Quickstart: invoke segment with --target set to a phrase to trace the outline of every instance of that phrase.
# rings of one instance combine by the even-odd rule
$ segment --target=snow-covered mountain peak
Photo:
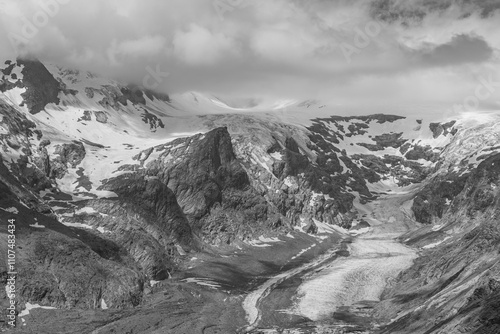
[[[495,114],[468,113],[440,122],[423,117],[382,113],[368,109],[358,115],[314,100],[223,99],[208,93],[191,92],[169,96],[143,90],[85,72],[70,70],[34,61],[19,60],[0,66],[0,178],[2,215],[19,214],[24,234],[20,241],[40,237],[39,229],[45,229],[43,247],[62,247],[68,251],[57,250],[65,259],[48,266],[39,261],[21,275],[30,279],[23,287],[38,286],[40,274],[51,279],[48,295],[71,297],[66,290],[59,293],[59,287],[72,284],[83,302],[92,305],[102,297],[110,307],[135,304],[134,293],[142,291],[144,279],[162,280],[190,250],[211,249],[216,255],[221,250],[251,249],[262,245],[254,242],[291,235],[317,242],[326,237],[325,230],[355,235],[380,223],[370,214],[379,199],[391,194],[405,194],[404,208],[412,211],[419,222],[430,224],[458,202],[454,200],[471,180],[481,178],[477,201],[479,207],[487,205],[498,191],[488,179],[495,171],[500,139],[500,118]],[[73,260],[79,266],[83,259],[92,258],[92,263],[82,266],[90,276],[105,286],[89,297],[87,287],[73,284],[68,270],[57,269],[72,254],[84,254]],[[112,275],[101,278],[102,270],[94,264],[104,262]],[[28,252],[22,258],[29,259],[39,256]],[[56,297],[53,305],[62,306]],[[30,249],[29,240],[23,250]],[[26,293],[29,299],[38,296]]]
[[[49,153],[55,151],[58,145],[74,141],[81,142],[85,149],[94,152],[82,161],[90,182],[97,187],[102,181],[116,173],[121,165],[133,163],[133,156],[152,147],[221,127],[226,127],[231,135],[236,153],[243,160],[257,164],[272,177],[283,174],[275,170],[283,161],[291,137],[296,144],[295,153],[305,156],[311,163],[329,170],[330,181],[339,183],[343,193],[361,193],[368,197],[371,189],[388,189],[376,184],[392,178],[395,187],[422,181],[440,159],[440,154],[452,141],[459,128],[468,128],[472,121],[481,121],[486,124],[492,115],[479,118],[466,114],[461,119],[441,123],[415,117],[380,114],[364,116],[335,116],[329,106],[315,100],[283,100],[279,101],[254,99],[229,102],[210,94],[193,91],[169,96],[141,90],[87,72],[67,69],[34,61],[20,60],[16,62],[6,62],[2,70],[1,98],[20,111],[42,131],[51,144],[46,147]],[[67,180],[66,192],[74,192],[72,184],[79,176],[75,174]],[[358,175],[357,185],[348,185],[352,182],[347,175]],[[94,166],[107,165],[98,171]],[[333,180],[339,176],[343,181]]]

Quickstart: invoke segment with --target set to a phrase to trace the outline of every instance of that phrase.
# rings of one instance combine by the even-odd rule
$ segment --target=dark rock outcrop
[[[445,210],[438,206],[426,212],[424,218],[442,211],[442,217],[439,221],[440,228],[424,234],[404,236],[410,245],[421,243],[422,238],[432,235],[441,241],[422,254],[409,269],[402,273],[382,297],[386,300],[378,307],[379,315],[385,314],[390,319],[400,312],[405,314],[381,329],[380,333],[433,333],[437,332],[478,333],[495,333],[500,330],[499,303],[498,304],[500,266],[498,262],[498,252],[500,245],[500,194],[498,190],[500,185],[500,154],[496,154],[482,162],[468,174],[457,179],[452,173],[438,180],[431,180],[423,191],[424,195],[431,195],[437,204],[442,197],[453,196],[449,209]],[[446,178],[453,182],[445,182]]]
[[[0,163],[0,181],[5,183],[16,197],[13,203],[23,202],[31,210],[48,216],[37,215],[40,224],[46,223],[64,231],[69,230],[54,219],[55,215],[48,205],[37,195],[40,190],[51,189],[51,194],[48,198],[58,198],[57,205],[70,208],[66,210],[65,218],[58,217],[65,222],[80,223],[84,226],[94,226],[103,232],[79,230],[78,234],[80,242],[74,242],[51,232],[47,228],[48,234],[41,238],[36,237],[29,233],[22,238],[29,240],[33,237],[33,243],[37,245],[35,252],[45,252],[50,259],[57,257],[49,246],[41,250],[43,240],[52,238],[63,247],[74,253],[73,261],[80,256],[88,257],[88,262],[81,264],[82,269],[93,275],[90,285],[82,284],[81,291],[88,287],[93,291],[95,284],[108,284],[106,289],[121,291],[116,299],[110,292],[106,292],[106,302],[116,306],[137,304],[142,293],[142,286],[145,276],[156,279],[166,279],[175,266],[174,260],[179,254],[196,247],[189,224],[178,204],[175,196],[169,188],[157,180],[151,179],[144,175],[134,175],[108,181],[101,189],[115,192],[120,197],[115,199],[102,198],[78,203],[71,203],[72,197],[59,191],[54,180],[63,177],[69,168],[77,168],[86,156],[86,150],[81,142],[75,141],[56,145],[53,155],[49,155],[47,148],[51,144],[23,114],[0,101],[0,115],[2,119],[2,126],[8,126],[9,132],[0,135],[0,144],[14,146],[21,154],[19,158],[11,163],[8,168]],[[72,287],[67,291],[60,292],[54,282],[48,279],[44,284],[40,297],[27,290],[31,301],[41,301],[59,306],[74,293],[81,297],[73,297],[67,306],[89,307],[91,303]],[[95,275],[88,267],[92,263],[101,261],[99,257],[107,259],[126,258],[128,263],[117,265],[108,263],[102,265],[115,273]],[[123,279],[131,275],[122,272],[124,266],[134,268],[132,274],[137,278],[125,283],[131,290],[130,282],[135,281],[134,292],[129,296],[128,290],[108,281],[117,279],[113,275],[122,273]],[[92,186],[85,175],[85,171],[81,167],[78,171],[80,186],[89,192]],[[29,272],[26,277],[31,279],[31,275],[46,275],[38,263],[31,263],[36,272]],[[78,208],[82,209],[86,206],[93,214],[84,209],[81,213],[76,213]],[[51,277],[59,277],[59,273],[46,274]],[[132,298],[134,302],[124,300],[132,295],[137,296]],[[106,290],[99,285],[96,291]],[[74,264],[67,263],[69,271]],[[49,267],[54,270],[58,266],[54,264]],[[39,140],[38,147],[32,144]],[[27,217],[36,214],[27,212]],[[52,296],[48,299],[43,299],[45,295]],[[102,215],[97,210],[108,213]],[[81,274],[82,279],[86,279],[86,275]],[[11,176],[16,174],[18,180]],[[126,292],[127,296],[120,295]]]
[[[164,128],[164,124],[162,120],[160,118],[153,114],[148,112],[147,110],[144,110],[144,114],[141,115],[143,123],[149,124],[151,130],[155,130],[158,128]]]
[[[109,237],[128,252],[141,267],[148,276],[154,279],[165,279],[174,268],[174,259],[179,256],[178,246],[185,252],[197,248],[189,223],[180,207],[174,194],[167,186],[158,179],[147,177],[141,174],[126,175],[109,180],[99,189],[116,192],[118,199],[97,199],[85,203],[99,212],[108,212],[105,216],[98,214],[91,214],[75,217],[73,221],[99,226],[110,232]],[[120,220],[115,219],[120,216]]]
[[[283,160],[275,163],[273,167],[273,172],[275,176],[282,179],[288,176],[294,176],[305,171],[309,165],[309,159],[300,153],[297,142],[292,138],[287,138],[285,142],[285,149],[283,150],[284,156]]]
[[[230,136],[226,128],[219,128],[202,135],[175,140],[167,145],[162,145],[142,153],[137,157],[139,161],[146,161],[153,152],[161,152],[159,158],[146,163],[142,172],[149,177],[157,178],[164,184],[173,191],[179,204],[189,220],[194,231],[205,241],[215,244],[228,244],[235,240],[250,237],[255,233],[263,233],[263,230],[272,226],[269,215],[269,207],[266,201],[251,185],[247,174],[241,164],[236,158],[233,149]]]
[[[60,101],[58,96],[61,91],[60,84],[52,75],[43,64],[36,60],[18,59],[17,63],[24,66],[22,71],[23,77],[23,84],[26,89],[26,93],[21,94],[31,114],[35,114],[43,110],[48,103],[60,104]]]
[[[144,94],[151,100],[158,100],[166,102],[170,102],[171,101],[169,95],[165,93],[158,92],[146,89],[144,89]]]
[[[94,111],[94,114],[97,122],[104,123],[104,124],[107,123],[108,119],[106,112],[102,111]]]
[[[12,172],[16,175],[29,186],[38,191],[51,187],[51,182],[46,171],[49,167],[48,158],[45,147],[47,140],[41,140],[38,150],[31,147],[30,140],[41,139],[40,134],[36,129],[35,124],[29,120],[22,114],[2,101],[0,101],[0,117],[2,117],[2,124],[8,128],[8,132],[4,134],[0,134],[0,146],[4,151],[17,150],[21,154],[16,163],[11,164]],[[33,161],[28,160],[28,156],[34,155]],[[33,166],[30,162],[34,162]]]
[[[8,219],[15,219],[16,251],[16,300],[19,307],[28,302],[63,308],[77,307],[82,308],[99,308],[103,299],[109,307],[129,307],[139,304],[142,298],[145,277],[130,259],[125,254],[118,251],[116,246],[106,241],[87,236],[84,231],[74,230],[63,225],[47,212],[43,205],[24,185],[20,183],[0,161],[0,208],[16,207],[16,214],[0,210],[1,221],[6,223]],[[7,231],[5,227],[0,233],[0,252],[7,254]],[[2,279],[6,278],[7,269],[2,262],[0,269]],[[5,301],[5,289],[0,290],[0,300]],[[32,227],[34,223],[38,227]],[[99,254],[96,249],[100,248]]]
[[[312,219],[308,219],[305,226],[304,225],[303,231],[310,234],[316,234],[318,230],[318,228],[314,221]]]
[[[58,156],[50,162],[50,170],[48,175],[52,178],[56,178],[60,179],[67,173],[68,165],[72,168],[76,168],[83,160],[85,158],[86,152],[84,145],[80,142],[74,140],[72,143],[57,145],[54,154]]]
[[[405,117],[393,115],[377,114],[364,116],[352,116],[348,117],[340,116],[332,116],[328,118],[320,118],[312,119],[313,124],[308,129],[313,133],[313,137],[316,141],[320,135],[326,140],[332,143],[338,144],[340,143],[339,139],[343,140],[344,136],[350,137],[354,135],[360,135],[365,134],[370,122],[375,121],[380,124],[388,122],[393,122],[401,119],[405,119]],[[356,122],[348,126],[347,131],[343,125],[339,122],[351,122],[354,121],[362,121],[360,122]],[[328,125],[334,125],[337,129],[337,131],[333,131]],[[379,139],[383,142],[387,139],[383,136]]]
[[[451,207],[452,203],[464,188],[469,175],[463,175],[461,176],[455,173],[449,173],[451,174],[437,176],[430,180],[415,197],[411,208],[417,221],[426,224],[431,224],[436,218],[442,218],[444,213]]]
[[[371,139],[376,142],[376,144],[358,143],[357,145],[365,147],[372,151],[378,151],[383,150],[390,147],[394,148],[398,148],[402,146],[407,140],[402,138],[403,133],[387,133],[381,135],[375,136]]]
[[[412,145],[405,155],[405,157],[409,160],[417,160],[421,159],[426,160],[432,162],[437,162],[439,158],[439,153],[434,150],[431,146],[427,145],[426,146]]]
[[[364,167],[358,169],[362,178],[372,183],[391,178],[400,186],[405,186],[421,182],[429,175],[433,168],[423,166],[419,163],[414,161],[409,161],[399,156],[385,155],[382,157],[378,157],[373,155],[359,154],[355,154],[351,156],[352,160],[357,162]]]
[[[455,125],[456,121],[449,121],[451,122],[443,123],[431,123],[430,122],[429,127],[432,132],[434,138],[437,138],[442,135],[447,136],[450,132],[453,136],[457,131],[458,130],[452,127]]]
[[[100,89],[89,87],[85,88],[85,93],[88,98],[94,98],[96,93],[103,95],[103,99],[98,103],[105,109],[111,108],[115,110],[120,110],[120,105],[127,106],[129,102],[135,105],[145,105],[146,101],[145,96],[154,101],[156,99],[166,102],[170,102],[170,99],[168,95],[143,89],[137,86],[131,86],[127,87],[106,85]]]
[[[134,87],[128,88],[130,87],[122,87],[121,90],[122,95],[123,93],[124,99],[124,105],[127,105],[127,100],[133,103],[134,104],[146,104],[146,101],[144,97],[144,93],[138,89],[134,89]]]

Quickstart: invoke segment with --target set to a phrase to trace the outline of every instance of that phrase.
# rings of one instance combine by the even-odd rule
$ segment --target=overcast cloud
[[[475,1],[467,0],[407,0],[310,0],[306,1],[280,0],[61,0],[54,6],[54,0],[0,0],[0,58],[14,58],[19,52],[32,54],[44,61],[90,70],[100,74],[140,84],[149,69],[158,67],[170,74],[158,89],[171,94],[187,91],[209,92],[223,97],[286,99],[320,99],[332,104],[351,105],[448,105],[461,102],[473,93],[483,78],[493,77],[492,81],[500,81],[499,60],[500,34],[500,0]],[[495,87],[490,97],[481,101],[480,108],[496,109],[500,107],[500,87]],[[43,8],[52,13],[48,20],[43,21]],[[39,25],[33,32],[31,25]]]

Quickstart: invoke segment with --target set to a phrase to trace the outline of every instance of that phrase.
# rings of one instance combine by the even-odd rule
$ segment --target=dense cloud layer
[[[432,66],[449,66],[470,63],[480,63],[488,61],[493,55],[494,51],[483,38],[463,34],[454,36],[450,41],[450,42],[431,47],[430,50],[424,50],[421,56],[424,62]]]
[[[156,70],[162,73],[157,89],[172,93],[196,90],[232,97],[286,99],[321,99],[333,104],[349,106],[380,105],[400,106],[422,104],[451,105],[461,102],[475,91],[482,80],[498,73],[500,38],[500,0],[436,0],[432,1],[374,0],[303,1],[293,0],[85,0],[0,0],[0,58],[11,58],[18,54],[32,54],[43,60],[74,67],[78,67],[140,84],[148,73]],[[489,98],[480,100],[478,108],[499,109],[500,87],[496,87]],[[500,77],[492,77],[493,81],[500,81]]]

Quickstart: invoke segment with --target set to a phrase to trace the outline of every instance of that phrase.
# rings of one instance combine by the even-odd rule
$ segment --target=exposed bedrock
[[[440,225],[429,232],[418,232],[414,237],[410,234],[404,238],[410,244],[420,244],[426,240],[434,241],[409,270],[402,273],[386,292],[384,301],[377,311],[394,320],[380,332],[387,333],[495,333],[500,331],[500,305],[498,301],[500,294],[500,266],[497,261],[500,248],[500,187],[500,154],[496,154],[484,160],[466,176],[446,186],[441,180],[423,190],[424,195],[436,192],[434,201],[438,202],[442,198],[454,194],[448,209],[442,212],[442,218],[436,221]],[[438,205],[428,212],[437,215],[441,209]]]

